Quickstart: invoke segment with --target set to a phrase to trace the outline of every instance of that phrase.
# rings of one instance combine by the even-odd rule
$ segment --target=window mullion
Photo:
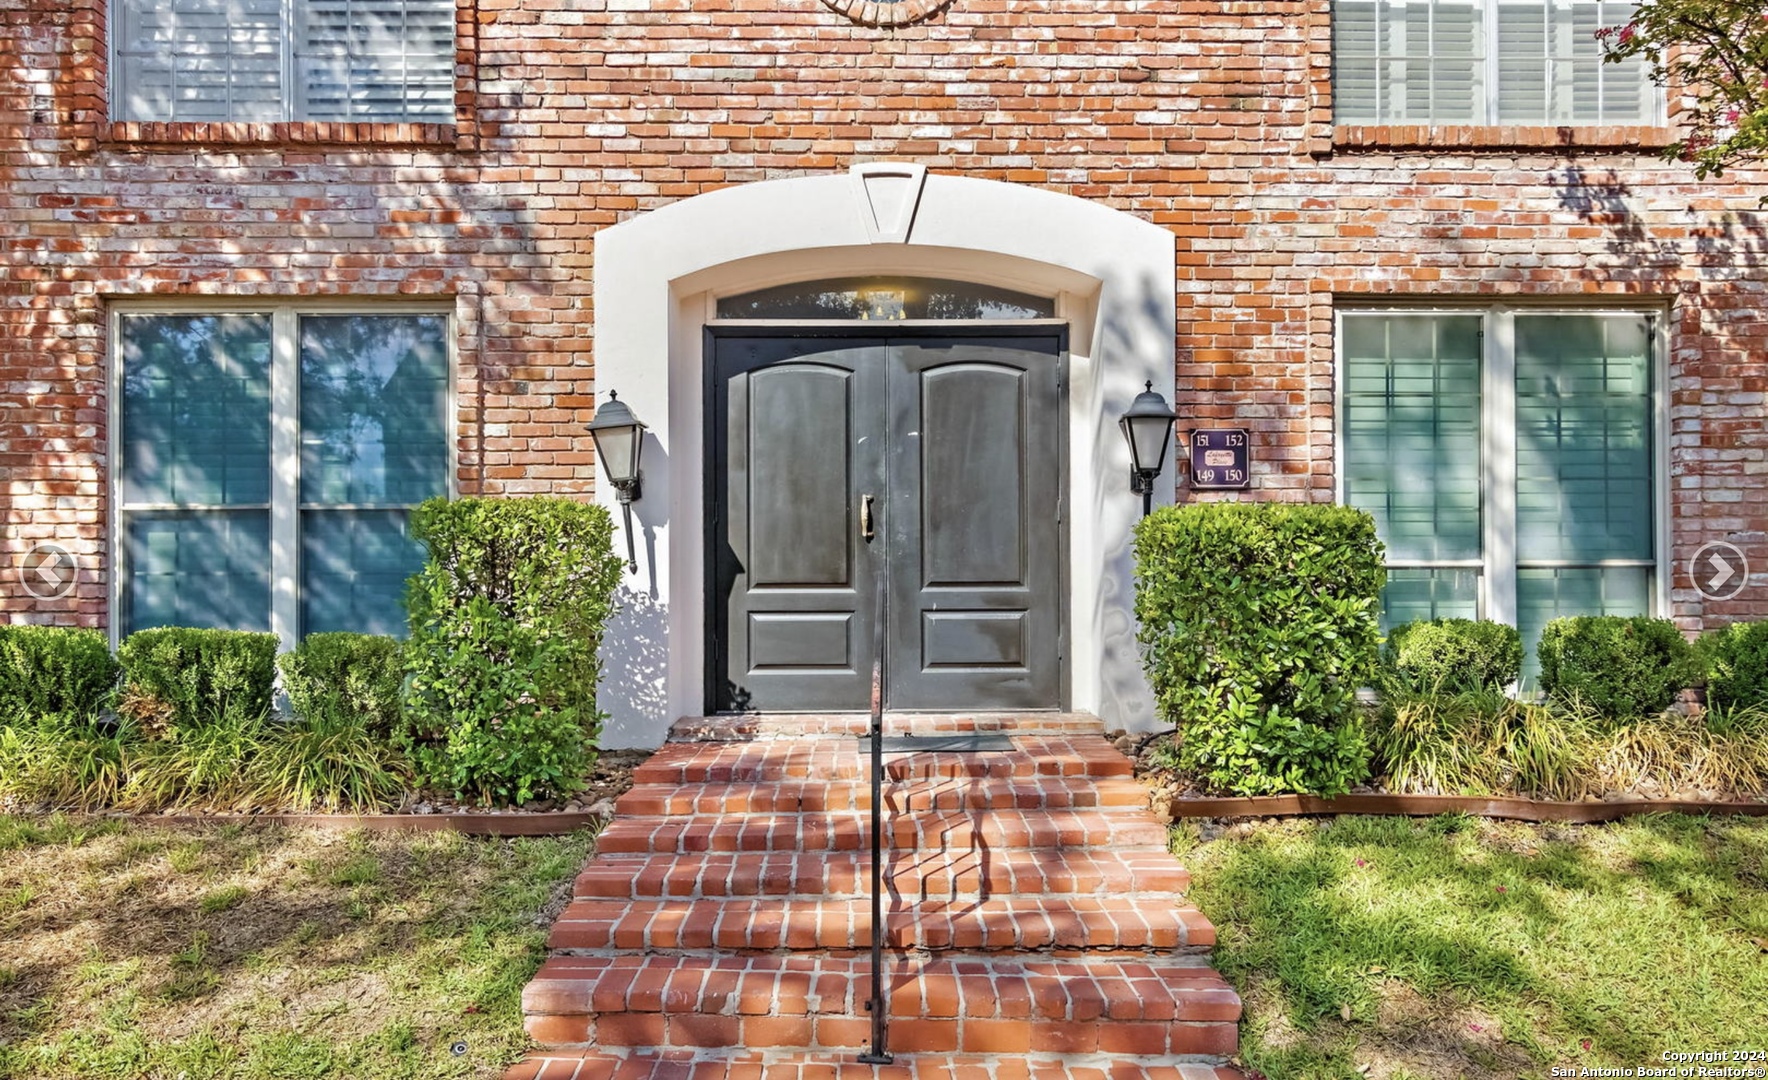
[[[297,108],[297,98],[301,92],[297,80],[298,63],[297,58],[298,43],[303,31],[295,0],[282,0],[283,45],[280,56],[283,85],[282,100],[282,116],[285,121],[293,121],[301,115]]]
[[[1484,92],[1481,97],[1484,114],[1480,122],[1487,125],[1498,124],[1501,114],[1498,97],[1501,91],[1501,40],[1498,24],[1498,0],[1484,0],[1482,14],[1482,28],[1484,53],[1483,67],[1484,79]]]
[[[1484,617],[1493,621],[1517,625],[1516,568],[1515,361],[1514,313],[1508,309],[1499,309],[1487,315],[1482,354],[1482,440],[1484,504],[1482,517],[1485,566]]]
[[[298,525],[299,471],[298,353],[297,342],[298,318],[292,307],[278,307],[273,314],[273,348],[271,382],[271,630],[277,634],[284,650],[293,649],[298,637],[299,530]]]

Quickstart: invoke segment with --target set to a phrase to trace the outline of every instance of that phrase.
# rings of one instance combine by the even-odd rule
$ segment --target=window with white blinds
[[[1636,5],[1615,0],[1340,0],[1332,5],[1334,117],[1341,124],[1642,124],[1659,122],[1658,96],[1641,59],[1606,65],[1596,29],[1626,23]]]
[[[450,122],[454,117],[455,0],[112,0],[113,116],[124,121],[253,122],[289,121]]]
[[[1388,550],[1389,582],[1383,598],[1384,627],[1420,618],[1481,617],[1517,624],[1528,652],[1526,675],[1534,672],[1533,647],[1546,621],[1566,614],[1649,614],[1656,590],[1659,522],[1651,316],[1639,311],[1561,312],[1497,309],[1453,312],[1342,312],[1339,318],[1341,491],[1344,502],[1369,511]]]

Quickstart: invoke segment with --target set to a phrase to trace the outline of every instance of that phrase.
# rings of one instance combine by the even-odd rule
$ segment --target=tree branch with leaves
[[[1754,164],[1768,157],[1768,0],[1649,0],[1638,7],[1625,25],[1597,30],[1608,63],[1643,58],[1655,83],[1688,96],[1678,119],[1685,129],[1684,137],[1665,148],[1665,157],[1693,164],[1697,178],[1719,177],[1727,168]]]

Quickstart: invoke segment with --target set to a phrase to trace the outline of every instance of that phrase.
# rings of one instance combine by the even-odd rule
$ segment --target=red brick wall
[[[1257,429],[1257,493],[1268,498],[1332,497],[1332,314],[1335,297],[1560,297],[1593,295],[1671,297],[1673,533],[1678,563],[1708,539],[1732,538],[1768,572],[1768,373],[1761,173],[1704,185],[1650,151],[1666,134],[1649,128],[1580,132],[1581,151],[1559,129],[1332,129],[1326,0],[1268,3],[957,0],[928,23],[888,32],[853,25],[816,0],[460,0],[460,107],[457,127],[111,125],[104,116],[103,9],[99,0],[0,0],[0,506],[6,617],[105,623],[105,299],[144,295],[452,295],[460,322],[462,491],[584,493],[595,481],[583,424],[591,411],[593,234],[603,225],[717,187],[897,157],[949,172],[1048,187],[1145,216],[1178,236],[1180,413],[1234,420]],[[38,538],[56,538],[80,554],[87,572],[77,596],[49,604],[19,590],[15,560]],[[1685,623],[1768,616],[1768,588],[1705,608],[1677,571],[1676,613]]]

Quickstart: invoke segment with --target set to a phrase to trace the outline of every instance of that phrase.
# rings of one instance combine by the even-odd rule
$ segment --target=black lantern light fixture
[[[597,458],[616,491],[623,513],[629,553],[629,571],[637,572],[630,504],[641,497],[640,457],[646,425],[640,421],[625,404],[618,401],[616,392],[610,390],[608,402],[600,407],[587,427],[593,439]]]
[[[1129,446],[1132,460],[1131,491],[1143,495],[1143,516],[1151,512],[1155,478],[1161,473],[1177,415],[1164,398],[1153,390],[1151,380],[1146,383],[1146,389],[1134,399],[1129,409],[1120,419],[1120,427]]]

